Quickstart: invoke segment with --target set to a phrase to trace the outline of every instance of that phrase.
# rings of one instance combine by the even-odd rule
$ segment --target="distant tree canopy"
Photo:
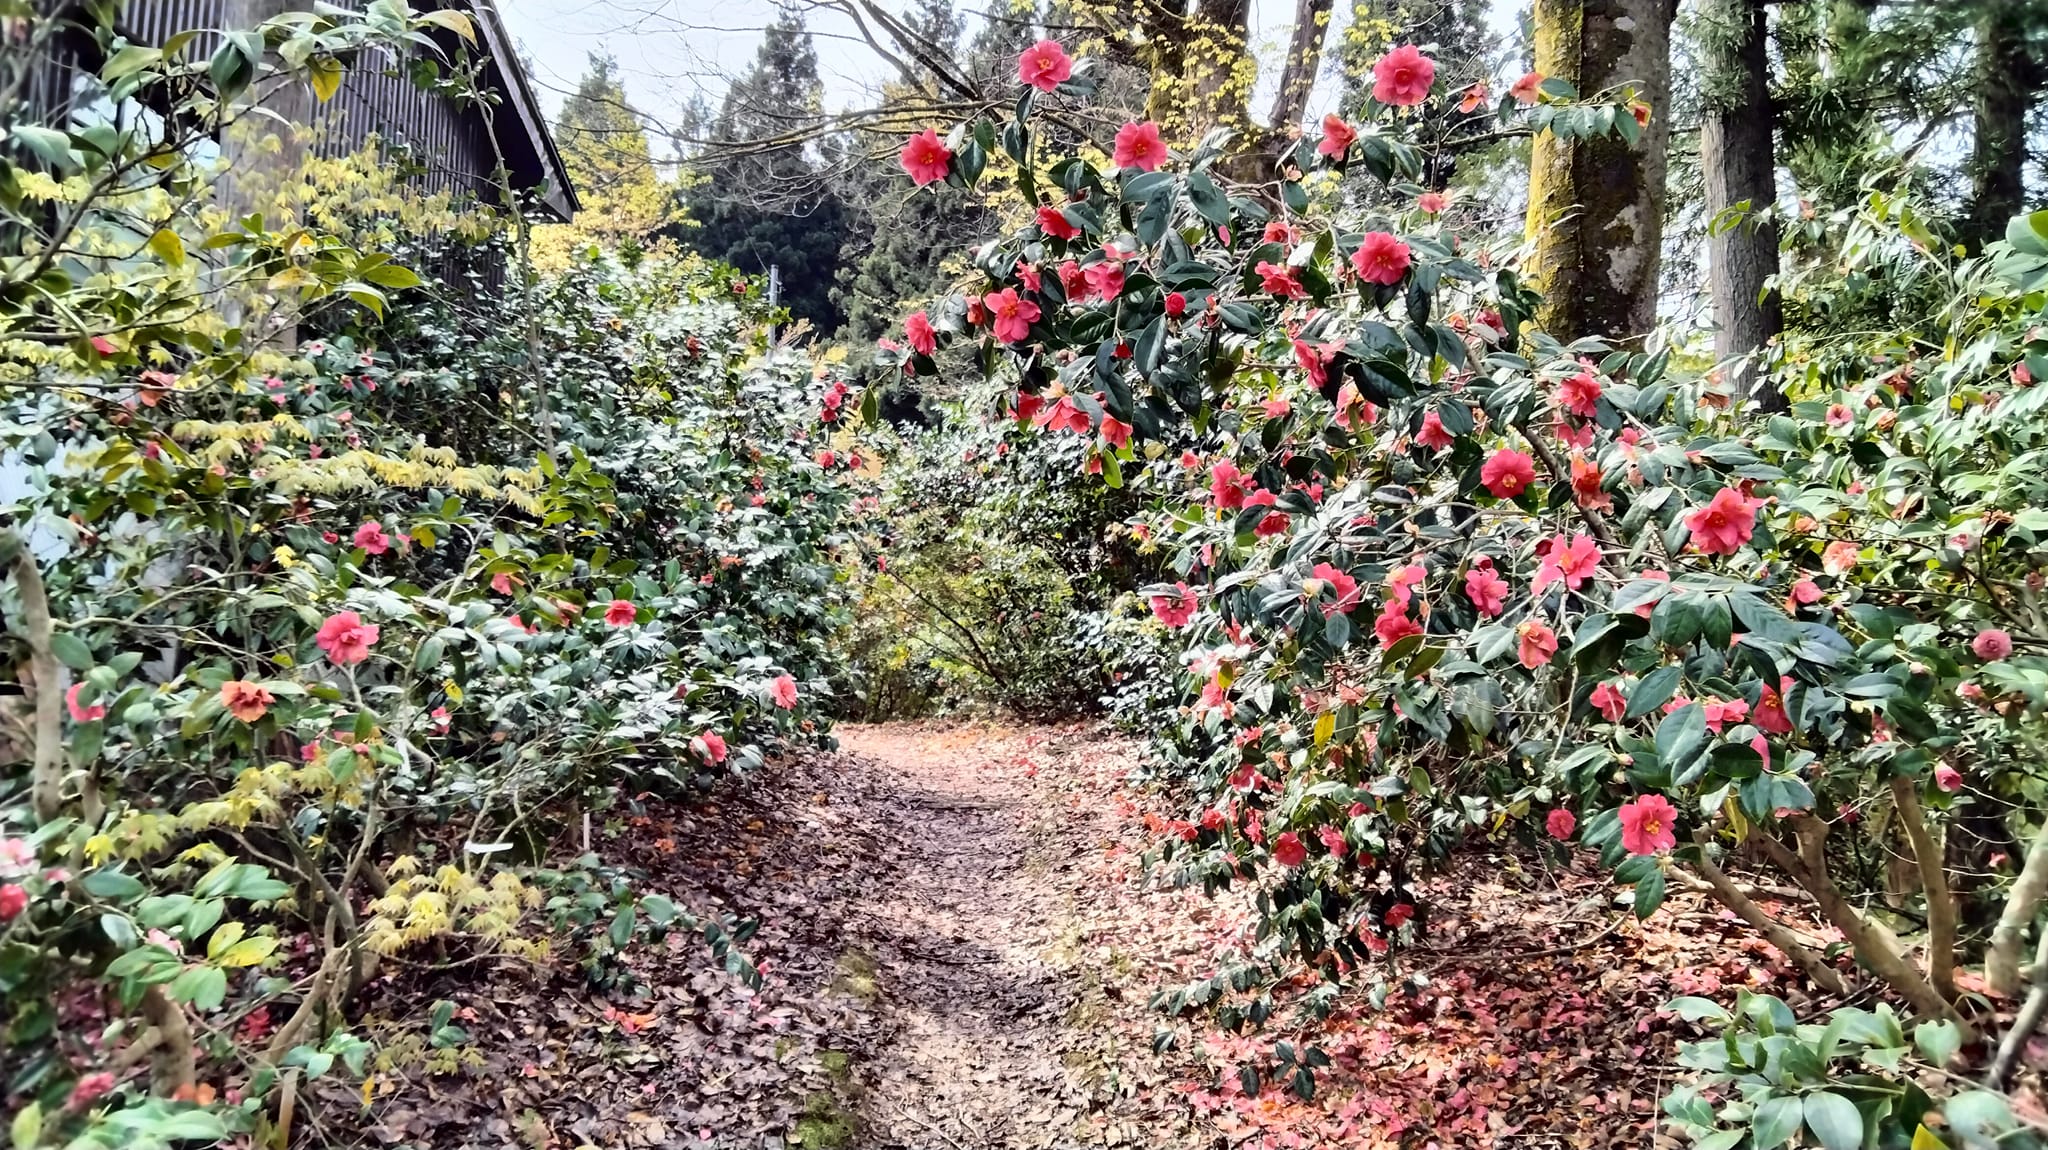
[[[831,138],[817,139],[811,128],[822,116],[822,89],[815,46],[800,16],[786,11],[768,28],[751,68],[733,82],[709,127],[708,144],[691,164],[697,178],[682,196],[695,226],[679,234],[695,250],[759,276],[779,267],[785,305],[823,334],[837,331],[846,317],[832,290],[851,222],[846,203],[825,178],[829,155],[844,144]]]
[[[534,257],[541,267],[555,269],[565,266],[571,252],[594,243],[633,257],[662,232],[678,223],[683,215],[672,183],[663,180],[653,161],[642,121],[628,103],[612,57],[594,53],[576,91],[565,101],[555,126],[555,139],[565,166],[583,207],[570,225],[536,228]]]

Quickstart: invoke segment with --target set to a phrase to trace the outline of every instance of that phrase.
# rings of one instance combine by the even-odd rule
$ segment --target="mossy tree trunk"
[[[1975,248],[2002,236],[2007,221],[2026,207],[2025,168],[2028,154],[2027,125],[2043,71],[2030,50],[2030,35],[2044,21],[2041,0],[1983,0],[1976,28],[1974,139],[1970,170],[1972,183],[1965,237]]]
[[[1647,127],[1633,146],[1617,137],[1564,140],[1545,132],[1533,142],[1527,227],[1536,244],[1532,272],[1547,297],[1537,322],[1563,340],[1594,334],[1619,341],[1641,335],[1655,325],[1669,116],[1669,40],[1676,0],[1535,0],[1535,70],[1570,82],[1586,97],[1626,87],[1654,110]]]

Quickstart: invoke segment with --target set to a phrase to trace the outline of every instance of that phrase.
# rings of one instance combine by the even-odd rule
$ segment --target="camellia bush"
[[[847,620],[834,561],[845,488],[807,438],[846,390],[762,338],[768,313],[731,269],[689,259],[624,266],[591,252],[561,277],[489,291],[425,281],[366,240],[447,238],[450,210],[485,248],[506,246],[504,214],[410,197],[372,169],[324,166],[295,184],[301,210],[222,212],[200,139],[229,131],[246,92],[301,83],[326,100],[373,47],[402,63],[472,33],[460,11],[420,13],[380,0],[357,15],[291,13],[220,43],[212,59],[119,43],[107,10],[80,10],[65,21],[108,49],[95,82],[111,104],[164,111],[100,126],[22,124],[0,144],[0,441],[0,652],[18,689],[0,697],[0,1072],[15,1147],[287,1141],[317,1078],[361,1076],[380,1053],[350,1028],[353,996],[396,955],[430,966],[480,956],[535,966],[570,957],[610,989],[630,991],[608,958],[638,937],[697,929],[734,975],[756,977],[738,949],[746,924],[701,920],[597,861],[591,830],[651,793],[680,793],[757,766],[772,750],[827,741],[828,640]],[[438,1051],[448,1014],[424,1011],[414,1023]]]
[[[1669,1110],[1676,1131],[1712,1146],[1941,1144],[1930,1124],[1966,1141],[2008,1134],[2015,1121],[1996,1092],[1954,1093],[1942,1072],[1991,1060],[1994,999],[2025,990],[2048,857],[2041,837],[2044,571],[2039,452],[2048,213],[2014,222],[2007,243],[1966,264],[1918,249],[1955,290],[1938,339],[1851,371],[1782,372],[1792,411],[1767,417],[1732,408],[1713,380],[1678,378],[1657,342],[1623,348],[1538,330],[1517,247],[1456,233],[1444,191],[1416,183],[1435,164],[1407,130],[1434,103],[1493,108],[1504,128],[1632,138],[1652,113],[1622,92],[1590,95],[1532,74],[1495,102],[1483,88],[1439,91],[1431,60],[1405,45],[1382,59],[1360,123],[1326,117],[1264,185],[1233,186],[1217,173],[1227,139],[1176,149],[1148,122],[1117,130],[1109,166],[1040,154],[1035,115],[1089,95],[1088,61],[1028,71],[1015,116],[912,137],[901,158],[913,182],[967,184],[1006,158],[1035,213],[976,249],[964,290],[908,317],[894,366],[927,373],[940,346],[973,345],[991,408],[1023,435],[1072,442],[1083,471],[1153,496],[1133,526],[1173,555],[1171,580],[1142,589],[1159,623],[1184,637],[1181,705],[1159,755],[1201,802],[1173,827],[1160,857],[1190,883],[1257,887],[1263,962],[1306,961],[1339,986],[1425,933],[1432,912],[1411,881],[1467,840],[1511,835],[1596,854],[1647,917],[1680,880],[1705,887],[1803,969],[1820,996],[1872,988],[1909,1017],[1841,1013],[1797,1075],[1770,1068],[1807,1035],[1777,1005],[1691,1013],[1730,1032],[1687,1058],[1704,1078]],[[1773,868],[1810,895],[1855,960],[1810,944],[1726,877],[1733,860]],[[1966,824],[2014,843],[2008,868],[1961,891]],[[1361,167],[1386,189],[1385,208],[1346,209],[1321,173]],[[1873,838],[1912,863],[1910,886],[1886,891],[1854,845]],[[1247,988],[1231,973],[1161,998],[1169,1011]],[[1288,1047],[1268,1069],[1308,1091],[1317,1057]]]

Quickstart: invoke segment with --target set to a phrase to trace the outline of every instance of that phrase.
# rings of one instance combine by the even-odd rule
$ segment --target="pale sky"
[[[497,0],[501,16],[533,68],[531,78],[550,117],[583,74],[590,51],[610,52],[617,60],[630,103],[657,121],[673,123],[691,95],[701,91],[715,108],[728,77],[744,70],[751,62],[765,26],[774,20],[778,6],[770,0]],[[857,106],[890,69],[861,39],[851,21],[838,12],[812,10],[807,19],[818,53],[828,109]],[[1263,84],[1277,83],[1277,64],[1294,15],[1294,0],[1252,0]],[[1334,108],[1339,91],[1327,68],[1309,103],[1315,118]],[[1516,0],[1493,0],[1495,30],[1512,31]],[[1324,51],[1339,43],[1350,4],[1339,3]],[[981,0],[958,0],[972,27]],[[1264,107],[1268,93],[1262,92],[1253,107]],[[899,12],[908,5],[895,0],[888,5]]]

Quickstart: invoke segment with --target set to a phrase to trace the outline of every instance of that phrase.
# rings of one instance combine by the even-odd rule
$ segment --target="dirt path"
[[[1318,982],[1308,973],[1273,988],[1274,1027],[1232,1034],[1200,1014],[1176,1021],[1148,1009],[1152,992],[1205,979],[1239,961],[1249,943],[1247,898],[1162,890],[1139,882],[1138,853],[1159,834],[1157,800],[1127,778],[1136,748],[1090,727],[930,724],[841,728],[841,752],[797,756],[693,804],[633,801],[604,821],[595,851],[635,884],[708,918],[760,924],[742,948],[761,968],[758,990],[720,966],[694,932],[640,940],[618,959],[543,980],[522,964],[449,968],[391,986],[403,1014],[362,1025],[386,1052],[374,1076],[368,1133],[386,1145],[582,1150],[581,1146],[745,1150],[1071,1150],[1088,1147],[1264,1150],[1643,1146],[1674,1038],[1656,1007],[1675,993],[1717,993],[1736,979],[1768,985],[1786,972],[1746,951],[1741,928],[1682,892],[1651,924],[1615,920],[1609,880],[1590,857],[1548,861],[1476,845],[1458,869],[1428,882],[1434,912],[1428,938],[1307,1020],[1295,1010]],[[1268,1080],[1242,1085],[1280,1038],[1324,1049],[1332,1060],[1309,1101]],[[474,1045],[425,1050],[416,1004],[447,998]],[[1387,977],[1385,1005],[1367,1004],[1374,977]],[[1174,1040],[1165,1054],[1151,1048],[1162,1026]],[[1402,972],[1428,976],[1403,988],[1391,983]]]

